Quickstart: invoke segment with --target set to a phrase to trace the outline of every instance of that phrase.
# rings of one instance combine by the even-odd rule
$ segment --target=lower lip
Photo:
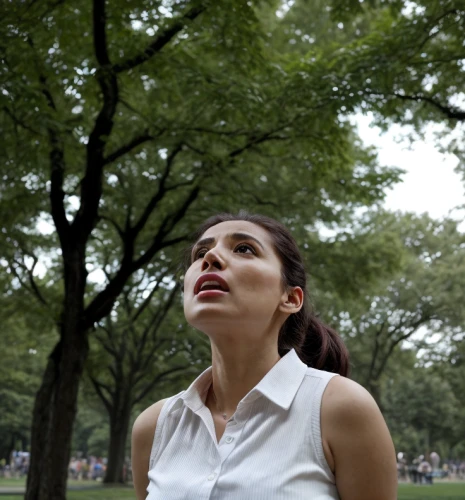
[[[201,291],[195,296],[199,299],[205,298],[218,297],[226,295],[228,292],[220,290],[204,290],[206,291]]]

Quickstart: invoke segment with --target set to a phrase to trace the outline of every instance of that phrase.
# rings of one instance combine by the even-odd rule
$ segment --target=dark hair
[[[237,214],[221,213],[208,218],[196,231],[193,244],[211,227],[223,222],[234,221],[245,221],[253,223],[267,230],[273,239],[275,249],[282,263],[282,277],[284,286],[288,287],[295,286],[301,287],[304,293],[304,303],[300,311],[290,315],[281,328],[278,338],[278,351],[281,357],[294,348],[299,357],[307,366],[347,376],[349,371],[349,353],[343,341],[336,331],[320,321],[314,313],[307,297],[307,279],[302,256],[294,239],[288,229],[281,223],[269,217],[258,214],[251,214],[242,210]],[[186,252],[185,269],[191,265],[191,252]]]

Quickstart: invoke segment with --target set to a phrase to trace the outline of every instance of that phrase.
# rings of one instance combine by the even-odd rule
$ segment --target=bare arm
[[[144,500],[147,496],[147,487],[149,483],[148,477],[150,456],[157,422],[160,412],[166,399],[159,401],[148,408],[138,416],[134,424],[132,432],[132,440],[131,455],[133,479],[137,500]]]
[[[383,417],[374,399],[362,386],[344,377],[334,377],[329,383],[323,396],[321,414],[323,446],[328,463],[333,470],[336,478],[336,484],[341,500],[397,500],[397,470],[394,445]]]

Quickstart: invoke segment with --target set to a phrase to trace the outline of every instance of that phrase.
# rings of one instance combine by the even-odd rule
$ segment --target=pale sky
[[[384,135],[378,127],[369,127],[372,120],[370,116],[356,115],[351,121],[357,124],[360,136],[365,144],[377,146],[379,162],[383,165],[399,167],[406,170],[402,183],[398,183],[393,189],[388,191],[385,203],[385,207],[390,210],[412,211],[419,213],[428,212],[431,217],[438,218],[448,215],[449,211],[461,205],[465,205],[465,184],[462,180],[460,175],[454,171],[460,160],[453,154],[444,154],[439,151],[439,147],[434,144],[433,127],[429,129],[426,140],[416,141],[411,145],[405,140],[399,143],[396,139],[406,135],[406,130],[397,125],[392,126]],[[464,218],[465,214],[456,210],[452,215],[456,218]],[[465,226],[462,222],[461,229],[465,231]]]

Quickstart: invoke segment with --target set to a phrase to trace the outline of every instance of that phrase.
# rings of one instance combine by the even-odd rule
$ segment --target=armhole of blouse
[[[181,391],[180,393],[169,398],[165,401],[158,417],[153,440],[149,463],[149,471],[152,470],[154,464],[158,454],[165,419],[168,412],[172,406],[177,400],[178,398],[184,391]]]
[[[313,445],[320,465],[326,473],[331,481],[335,484],[335,477],[327,461],[324,453],[321,426],[321,405],[324,393],[330,380],[339,374],[329,374],[328,372],[329,377],[321,377],[317,385],[314,395],[312,407],[312,413],[311,430]]]

